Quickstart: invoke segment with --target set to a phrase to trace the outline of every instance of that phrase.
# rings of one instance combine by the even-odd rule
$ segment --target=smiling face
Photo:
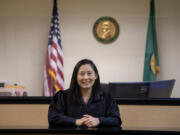
[[[81,66],[78,71],[77,76],[77,82],[81,90],[86,90],[84,89],[88,90],[92,90],[92,88],[97,77],[97,75],[91,66],[92,65],[86,64],[85,64]]]

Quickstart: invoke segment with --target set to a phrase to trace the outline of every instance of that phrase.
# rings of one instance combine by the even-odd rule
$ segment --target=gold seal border
[[[93,27],[93,32],[94,36],[96,39],[98,41],[105,44],[111,43],[116,40],[119,35],[119,26],[117,22],[114,18],[106,16],[102,17],[99,17],[101,18],[97,19]],[[115,34],[115,35],[108,40],[103,39],[100,37],[98,35],[96,31],[97,27],[99,23],[103,22],[104,21],[110,21],[114,24],[116,29]]]

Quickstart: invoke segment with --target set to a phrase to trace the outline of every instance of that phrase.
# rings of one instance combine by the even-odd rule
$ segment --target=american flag
[[[43,94],[45,96],[52,96],[59,90],[63,90],[64,88],[64,83],[63,64],[63,55],[61,41],[60,37],[59,22],[57,8],[57,2],[58,1],[54,0],[53,13],[49,35],[48,47],[47,49],[46,60],[46,64],[44,70],[44,84],[43,89],[44,87]]]

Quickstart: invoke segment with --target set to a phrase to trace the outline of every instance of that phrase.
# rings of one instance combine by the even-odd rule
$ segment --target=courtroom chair
[[[102,90],[107,91],[109,91],[109,84],[105,83],[101,83],[100,85]]]

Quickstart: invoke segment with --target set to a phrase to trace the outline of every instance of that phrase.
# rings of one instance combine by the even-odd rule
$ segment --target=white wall
[[[142,81],[143,72],[144,54],[148,19],[149,13],[149,4],[148,0],[58,0],[61,34],[64,56],[65,87],[68,88],[73,68],[78,61],[83,58],[90,58],[95,62],[99,70],[101,79],[102,82],[123,81]],[[43,70],[43,66],[45,62],[45,58],[52,8],[52,0],[0,0],[0,69],[0,80],[4,80],[13,83],[24,85],[29,95],[42,95]],[[180,85],[179,81],[180,77],[178,58],[180,58],[180,54],[178,52],[180,48],[178,44],[180,40],[180,14],[180,0],[156,0],[157,30],[157,35],[161,67],[161,71],[158,77],[160,80],[176,78],[177,80],[172,97],[180,97],[180,93],[179,91]],[[107,45],[102,44],[95,40],[92,33],[92,29],[95,22],[100,16],[110,16],[116,19],[120,27],[120,35],[116,41]]]

